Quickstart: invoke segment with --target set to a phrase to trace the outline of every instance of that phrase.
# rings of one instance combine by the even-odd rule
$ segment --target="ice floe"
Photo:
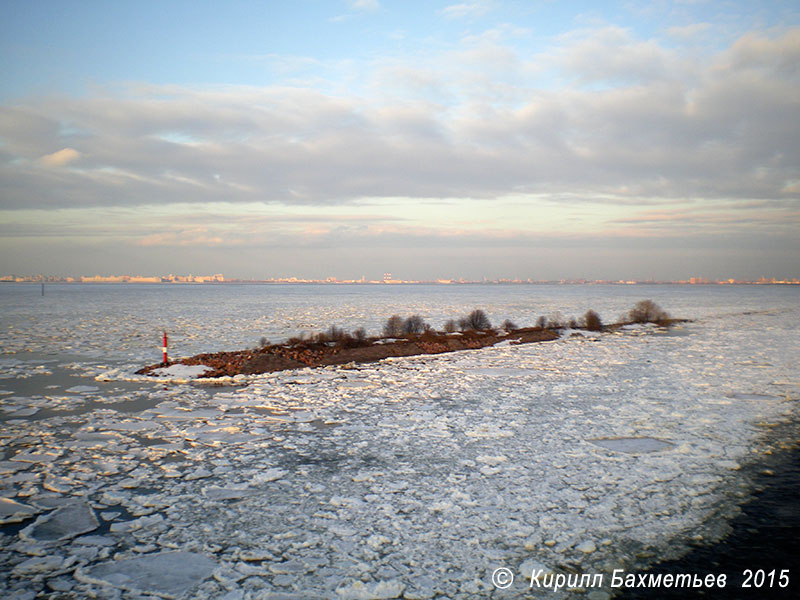
[[[19,532],[23,539],[30,539],[41,542],[63,541],[97,529],[99,524],[92,508],[85,503],[76,503],[59,508],[51,513],[38,518],[34,523]]]
[[[74,386],[65,390],[65,391],[69,393],[80,394],[89,394],[98,392],[99,390],[98,386],[86,386],[82,385],[80,386]]]
[[[611,450],[633,454],[638,453],[644,453],[657,452],[673,448],[675,444],[665,441],[647,437],[636,437],[632,438],[613,438],[593,439],[589,440],[594,444]]]
[[[40,511],[34,507],[21,503],[15,501],[9,498],[0,498],[0,524],[21,522],[38,513]]]
[[[164,598],[179,598],[212,574],[216,564],[213,560],[201,554],[177,551],[175,552],[163,552],[98,564],[88,569],[77,569],[76,578],[80,581],[111,586],[134,592],[155,594]]]

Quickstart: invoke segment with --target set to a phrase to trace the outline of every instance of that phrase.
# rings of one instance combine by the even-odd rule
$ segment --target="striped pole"
[[[167,339],[167,335],[166,331],[164,331],[163,336],[163,364],[165,367],[168,363],[168,357],[167,348],[168,344]]]

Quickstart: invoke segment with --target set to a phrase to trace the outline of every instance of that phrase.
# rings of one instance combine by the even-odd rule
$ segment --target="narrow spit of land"
[[[517,328],[507,320],[501,329],[494,329],[483,311],[475,310],[465,319],[460,320],[462,331],[454,332],[455,322],[450,320],[448,332],[436,331],[425,324],[421,317],[415,315],[405,320],[395,315],[388,320],[384,336],[367,338],[362,329],[351,335],[333,326],[327,333],[318,334],[308,339],[295,338],[283,344],[268,344],[265,340],[259,348],[247,350],[201,354],[171,362],[148,365],[135,373],[143,375],[159,375],[159,369],[177,364],[192,366],[205,366],[209,369],[199,377],[208,378],[258,374],[293,369],[378,361],[386,358],[436,354],[471,349],[477,349],[504,343],[512,345],[557,340],[565,328],[597,331],[613,331],[627,324],[651,322],[666,327],[685,320],[672,318],[652,301],[643,299],[629,312],[629,320],[603,326],[595,311],[588,311],[580,324],[573,318],[568,326],[559,321],[547,322],[543,316],[536,327]],[[400,333],[404,328],[416,332]]]
[[[179,360],[151,365],[139,370],[137,374],[149,375],[160,368],[175,364],[208,366],[212,369],[200,376],[210,378],[242,374],[249,375],[309,367],[371,362],[391,357],[404,357],[427,354],[435,354],[487,347],[506,341],[511,344],[519,344],[554,340],[560,337],[559,331],[552,329],[524,328],[503,335],[493,331],[469,331],[456,334],[436,333],[426,333],[399,339],[372,338],[361,341],[341,344],[333,342],[311,342],[296,344],[276,344],[248,350],[201,354]]]

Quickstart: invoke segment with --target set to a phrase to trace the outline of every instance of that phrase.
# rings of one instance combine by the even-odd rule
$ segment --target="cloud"
[[[477,36],[424,62],[395,58],[366,63],[356,92],[336,93],[291,86],[202,88],[143,85],[81,97],[44,98],[21,105],[0,107],[0,207],[134,206],[153,203],[216,202],[335,206],[370,198],[477,198],[490,204],[507,195],[558,197],[561,207],[597,199],[608,205],[623,205],[648,199],[722,198],[796,199],[800,159],[800,101],[796,74],[786,71],[796,53],[800,29],[774,37],[750,34],[720,53],[696,61],[621,28],[574,31],[540,54],[525,54],[510,45]],[[552,70],[570,83],[537,85]]]
[[[776,38],[771,38],[752,32],[746,34],[736,41],[729,54],[732,66],[741,69],[760,69],[764,68],[781,72],[796,78],[800,75],[800,29],[793,29]]]
[[[501,218],[508,205],[473,213],[481,202],[421,202],[406,198],[328,207],[266,206],[262,204],[156,204],[133,208],[113,207],[5,211],[0,214],[0,272],[21,272],[14,264],[14,255],[24,255],[30,270],[57,274],[141,272],[147,274],[224,272],[227,277],[326,276],[379,278],[384,271],[415,278],[496,276],[547,278],[592,277],[613,279],[639,277],[684,278],[692,274],[725,277],[757,277],[764,273],[798,276],[795,257],[800,250],[797,204],[791,201],[721,202],[709,208],[707,202],[688,201],[677,207],[669,200],[651,200],[646,207],[620,206],[618,219],[610,218],[602,206],[589,203],[572,207],[556,225],[547,215],[555,202],[541,199],[538,206],[526,207],[525,197],[505,202],[518,204],[505,226]],[[447,219],[428,218],[441,211]]]
[[[580,83],[597,83],[614,85],[662,80],[668,77],[683,76],[680,65],[674,64],[675,60],[673,51],[663,48],[654,40],[639,40],[629,30],[616,26],[608,26],[599,29],[571,32],[562,36],[562,45],[554,53],[557,63],[568,74],[573,74]]]
[[[485,15],[493,8],[494,2],[491,0],[473,0],[475,1],[449,5],[440,11],[445,17],[451,19],[474,18],[480,17]]]
[[[38,161],[44,166],[53,168],[65,166],[77,160],[81,157],[81,153],[72,148],[64,148],[53,153],[42,156]]]
[[[181,229],[177,231],[154,233],[143,237],[137,240],[136,244],[142,246],[180,246],[211,247],[218,246],[225,243],[221,236],[213,235],[209,235],[208,228],[203,227],[188,229]]]
[[[62,215],[76,224],[66,238],[50,216],[43,225],[32,224],[26,237],[0,236],[0,271],[12,272],[14,253],[24,253],[35,271],[60,274],[141,272],[147,274],[224,272],[227,277],[307,276],[323,278],[329,276],[378,278],[385,271],[412,278],[463,277],[478,278],[482,276],[550,278],[591,277],[616,279],[638,277],[684,278],[695,273],[716,277],[752,277],[784,271],[796,276],[797,237],[790,229],[777,234],[768,228],[735,228],[719,231],[702,228],[663,227],[628,223],[592,233],[576,233],[566,229],[553,230],[546,227],[528,230],[466,229],[396,223],[312,220],[290,224],[263,218],[248,226],[247,219],[233,208],[211,225],[209,212],[188,219],[186,223],[170,222],[151,207],[131,235],[131,222],[110,234],[88,208],[80,215]]]

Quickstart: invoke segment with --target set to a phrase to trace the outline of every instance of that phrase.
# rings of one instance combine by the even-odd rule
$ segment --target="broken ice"
[[[75,596],[216,598],[471,598],[491,595],[491,567],[504,564],[529,578],[531,567],[606,572],[611,564],[636,569],[644,564],[638,554],[681,550],[688,531],[713,540],[747,489],[746,465],[760,448],[762,431],[796,417],[799,304],[746,289],[702,304],[678,294],[664,306],[680,316],[702,317],[678,335],[665,335],[651,327],[574,338],[569,336],[545,345],[510,345],[445,355],[393,359],[379,363],[275,373],[201,387],[184,373],[166,374],[161,380],[133,377],[133,370],[159,359],[138,329],[156,330],[147,305],[113,307],[113,321],[76,308],[69,317],[33,315],[31,329],[8,341],[11,352],[39,345],[84,353],[49,364],[39,356],[0,361],[4,392],[0,392],[3,456],[0,461],[2,597],[66,592]],[[344,319],[342,309],[319,301],[266,315],[249,313],[270,291],[256,288],[253,305],[202,303],[190,317],[167,303],[165,314],[186,329],[172,338],[186,353],[246,346],[254,328],[282,319],[268,335],[280,340],[284,321],[302,329],[319,318]],[[522,323],[535,321],[532,308],[511,308],[531,305],[529,294],[555,289],[535,286],[497,291],[497,312]],[[353,300],[351,314],[368,320],[395,310],[387,298],[377,303],[367,295]],[[462,310],[432,291],[436,302],[416,296],[415,307],[434,316]],[[741,298],[741,294],[763,294],[782,317],[743,313],[742,303],[765,304],[764,296]],[[622,311],[617,288],[595,308],[613,317]],[[585,294],[561,299],[580,305],[587,292],[561,286],[553,294]],[[502,597],[525,598],[523,585]],[[727,311],[727,318],[701,318]]]

